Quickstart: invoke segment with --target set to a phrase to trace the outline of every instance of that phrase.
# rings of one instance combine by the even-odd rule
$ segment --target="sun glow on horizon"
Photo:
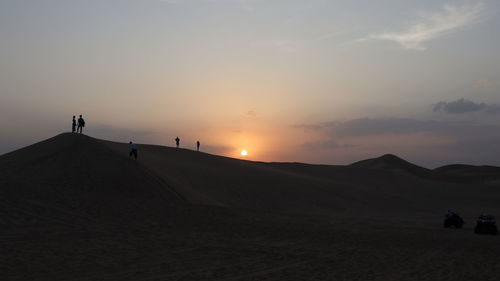
[[[242,151],[241,149],[240,155],[243,156],[247,156],[248,154],[247,150],[243,149]]]

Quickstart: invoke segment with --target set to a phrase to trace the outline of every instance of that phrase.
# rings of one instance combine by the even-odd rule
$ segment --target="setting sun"
[[[247,156],[248,154],[247,150],[241,150],[240,154],[242,155],[240,156]]]

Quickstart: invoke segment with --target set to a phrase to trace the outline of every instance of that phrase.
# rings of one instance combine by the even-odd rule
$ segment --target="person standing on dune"
[[[75,116],[73,116],[72,121],[72,133],[75,133],[76,129],[76,124],[77,126]]]
[[[197,150],[199,153],[200,143],[198,140],[196,144],[197,144]]]
[[[136,161],[138,156],[137,145],[131,141],[129,143],[130,150],[129,154],[129,158],[133,156],[134,156],[134,157]]]
[[[85,122],[83,118],[82,119],[82,115],[80,115],[78,121],[77,133],[80,132],[78,133],[82,133],[83,127],[85,126]]]
[[[179,137],[176,137],[175,141],[176,143],[176,147],[179,148],[180,141]]]

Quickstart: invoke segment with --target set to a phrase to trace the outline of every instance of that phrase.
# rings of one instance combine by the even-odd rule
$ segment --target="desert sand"
[[[313,165],[298,163],[267,163],[246,161],[164,146],[138,144],[139,160],[128,159],[128,145],[67,133],[0,156],[0,280],[317,280],[497,280],[500,275],[500,244],[497,236],[477,235],[473,233],[475,218],[481,212],[500,214],[500,167],[452,165],[432,170],[419,167],[392,155],[362,161],[346,166]],[[442,227],[443,214],[448,207],[459,211],[467,223],[463,229],[446,229]]]

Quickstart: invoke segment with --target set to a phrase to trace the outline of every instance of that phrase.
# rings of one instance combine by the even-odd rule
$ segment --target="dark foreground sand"
[[[498,280],[500,269],[499,255],[500,249],[497,237],[475,236],[469,227],[463,230],[442,229],[439,223],[425,221],[373,220],[277,215],[212,208],[195,207],[171,212],[163,221],[134,222],[127,225],[88,225],[84,228],[76,228],[48,225],[44,227],[11,230],[1,233],[1,259],[2,280]]]
[[[0,156],[0,185],[0,280],[497,280],[500,275],[500,242],[496,236],[482,236],[473,234],[474,216],[481,211],[498,211],[500,191],[496,185],[477,183],[461,184],[424,179],[405,173],[366,168],[255,163],[155,146],[141,147],[138,163],[126,158],[126,145],[99,141],[83,136],[65,134],[16,152]],[[442,228],[442,212],[450,205],[462,211],[467,223],[462,230]]]

